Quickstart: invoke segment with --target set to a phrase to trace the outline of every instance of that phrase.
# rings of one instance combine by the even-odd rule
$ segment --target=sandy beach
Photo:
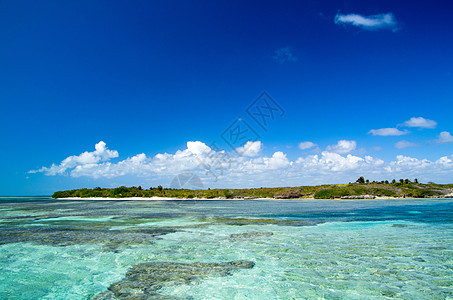
[[[55,198],[58,200],[102,200],[107,201],[118,200],[122,201],[126,200],[135,201],[152,201],[183,200],[193,201],[194,200],[203,201],[207,201],[230,200],[236,201],[245,200],[292,200],[290,199],[285,199],[263,198],[255,198],[251,199],[237,198],[225,199],[227,198],[210,198],[212,199],[204,198],[182,198],[160,197],[128,197],[120,198],[98,197],[89,197],[85,198],[79,197],[69,197],[65,198]]]
[[[85,198],[79,197],[68,197],[64,198],[56,198],[56,200],[88,200],[111,201],[173,201],[177,200],[198,201],[217,201],[221,200],[236,201],[256,200],[263,201],[286,201],[309,200],[326,200],[337,201],[341,200],[346,201],[352,201],[375,200],[390,200],[388,199],[396,200],[411,199],[413,198],[391,197],[377,197],[373,199],[339,199],[341,198],[330,199],[301,198],[284,199],[282,198],[232,198],[228,199],[224,198],[182,198],[160,197],[128,197],[120,198],[98,197],[89,197]]]

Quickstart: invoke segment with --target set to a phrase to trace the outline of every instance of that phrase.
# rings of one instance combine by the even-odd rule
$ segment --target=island
[[[140,186],[108,188],[96,187],[92,189],[85,188],[72,190],[58,191],[53,194],[52,198],[62,199],[63,198],[118,198],[169,199],[242,199],[246,200],[259,199],[365,199],[388,198],[446,198],[453,197],[453,184],[421,183],[416,179],[412,181],[408,179],[377,181],[366,180],[362,175],[356,182],[345,184],[327,184],[312,186],[282,187],[267,187],[240,189],[192,189],[182,188],[178,189],[159,186],[145,189]]]

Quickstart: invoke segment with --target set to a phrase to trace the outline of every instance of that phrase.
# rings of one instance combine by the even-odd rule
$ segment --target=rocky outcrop
[[[276,199],[291,199],[300,198],[304,196],[304,194],[303,194],[299,191],[293,190],[289,190],[291,191],[288,191],[278,194],[273,197]]]
[[[247,232],[245,233],[235,234],[231,234],[230,237],[232,239],[251,239],[259,237],[266,237],[271,236],[274,234],[271,232]]]
[[[110,230],[107,228],[98,229],[93,226],[95,228],[86,228],[59,226],[36,226],[22,227],[18,226],[11,228],[3,229],[0,233],[0,244],[27,242],[44,245],[58,246],[62,247],[66,246],[84,244],[91,244],[102,245],[105,251],[116,251],[120,248],[127,247],[138,244],[152,244],[163,235],[176,232],[174,229],[161,227],[137,227],[121,230]]]
[[[97,295],[94,299],[99,300],[128,299],[177,299],[177,298],[160,294],[157,292],[167,285],[189,284],[194,281],[209,277],[230,275],[235,271],[241,269],[250,269],[254,267],[255,263],[250,261],[240,260],[221,263],[203,263],[199,262],[193,263],[155,262],[144,263],[133,266],[126,274],[124,279],[111,285],[106,292]]]

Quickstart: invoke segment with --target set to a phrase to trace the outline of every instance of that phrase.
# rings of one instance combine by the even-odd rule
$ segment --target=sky
[[[407,178],[426,182],[453,183],[453,122],[451,116],[453,105],[453,5],[445,1],[129,1],[0,1],[0,195],[49,195],[58,190],[89,187],[143,186],[222,188],[304,185],[353,182],[360,176],[375,180]]]

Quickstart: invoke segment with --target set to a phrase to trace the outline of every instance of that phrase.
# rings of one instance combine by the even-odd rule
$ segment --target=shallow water
[[[0,198],[0,299],[124,299],[132,295],[137,299],[387,299],[453,299],[453,199],[428,199],[337,201],[300,200],[284,201],[89,201],[53,200],[45,198]]]

